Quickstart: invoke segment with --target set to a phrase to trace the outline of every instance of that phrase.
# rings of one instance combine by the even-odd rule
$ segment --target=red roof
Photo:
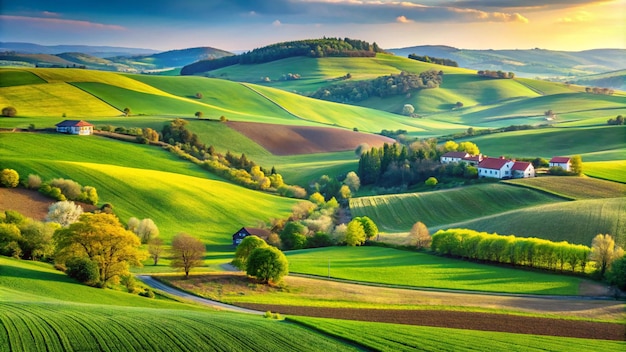
[[[469,154],[466,152],[462,152],[450,151],[452,152],[448,152],[442,155],[442,157],[461,158],[467,157]]]
[[[479,156],[472,156],[464,157],[463,160],[469,161],[473,161],[478,162],[482,161],[482,155],[477,155]]]
[[[548,162],[553,163],[568,163],[570,162],[570,158],[568,157],[554,157]]]
[[[518,162],[515,162],[512,168],[512,170],[517,171],[524,171],[528,169],[528,167],[532,164],[529,162],[522,162],[516,161]]]
[[[480,168],[489,169],[500,170],[506,163],[510,162],[510,160],[501,158],[490,158],[488,157],[483,159],[483,161],[478,164],[479,169]]]
[[[93,127],[94,125],[87,122],[83,120],[65,120],[61,122],[55,125],[55,126],[60,127],[86,127],[90,126]]]

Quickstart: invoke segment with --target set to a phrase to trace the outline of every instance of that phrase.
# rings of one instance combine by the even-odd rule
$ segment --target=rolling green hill
[[[78,284],[46,264],[26,262],[0,257],[0,327],[0,349],[11,351],[34,351],[38,350],[55,351],[115,350],[136,351],[245,350],[253,349],[269,351],[278,348],[291,351],[314,350],[356,350],[348,345],[288,322],[264,319],[258,316],[221,312],[194,306],[157,299],[150,299],[117,291],[97,289]]]
[[[486,184],[440,191],[354,198],[350,200],[350,208],[354,216],[369,216],[383,232],[408,232],[413,224],[420,221],[430,228],[472,219],[488,215],[496,214],[511,210],[549,203],[559,203],[564,199],[538,192],[529,191],[522,188],[508,186],[503,184]]]

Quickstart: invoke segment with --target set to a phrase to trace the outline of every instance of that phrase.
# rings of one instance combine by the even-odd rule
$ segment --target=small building
[[[462,159],[462,161],[466,162],[468,164],[473,166],[477,166],[483,159],[483,155],[481,154],[474,156],[469,156]]]
[[[55,125],[56,127],[56,131],[60,133],[64,133],[78,135],[92,135],[93,131],[94,125],[87,122],[83,120],[65,120]]]
[[[455,152],[448,152],[444,154],[440,157],[440,162],[443,164],[453,163],[462,161],[463,158],[470,157],[470,155],[466,152],[459,152],[453,151]]]
[[[266,229],[246,227],[242,227],[242,228],[232,235],[233,246],[238,246],[245,237],[253,235],[257,236],[267,241],[268,238],[271,232]]]
[[[567,157],[553,157],[549,162],[549,167],[560,167],[564,169],[566,171],[571,171],[571,158]]]
[[[526,178],[535,177],[535,170],[533,165],[529,162],[525,162],[515,161],[512,168],[512,177],[515,178]]]
[[[503,179],[512,177],[512,172],[511,170],[515,162],[502,157],[500,158],[495,158],[485,157],[478,165],[478,177],[482,178],[486,177],[493,178]]]

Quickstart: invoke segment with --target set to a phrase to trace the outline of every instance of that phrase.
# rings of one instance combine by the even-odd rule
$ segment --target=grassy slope
[[[420,221],[430,227],[448,224],[520,208],[561,201],[561,199],[538,192],[531,192],[520,188],[499,184],[487,184],[434,192],[354,198],[350,202],[350,208],[354,216],[367,216],[374,220],[382,231],[400,232],[408,231],[415,222]]]
[[[494,134],[471,138],[472,142],[476,143],[484,154],[492,156],[505,155],[516,157],[541,157],[549,159],[555,156],[569,156],[580,154],[584,162],[591,161],[626,160],[626,126],[605,126],[605,127],[566,129],[543,129],[511,132]]]
[[[578,295],[579,278],[499,267],[445,258],[428,254],[377,247],[328,247],[319,249],[291,251],[286,253],[290,264],[290,272],[322,276],[327,277],[330,264],[330,277],[359,281],[408,286],[494,292]]]
[[[596,162],[584,163],[584,173],[590,176],[608,180],[626,183],[626,173],[623,171],[626,170],[626,160],[622,160],[618,161]]]
[[[503,181],[506,183],[539,190],[568,198],[581,200],[584,199],[609,198],[622,197],[626,196],[626,185],[609,181],[583,177],[547,177],[519,179]]]
[[[220,180],[190,163],[177,160],[167,153],[156,148],[92,137],[85,138],[61,135],[2,135],[2,142],[7,144],[1,150],[2,166],[16,169],[24,177],[30,173],[36,173],[47,179],[58,177],[72,178],[84,185],[91,185],[97,188],[101,201],[113,203],[118,214],[125,221],[131,216],[153,219],[159,227],[163,238],[169,239],[179,232],[183,231],[202,238],[205,242],[219,245],[225,250],[232,250],[229,246],[231,234],[242,226],[256,225],[257,221],[265,221],[288,213],[295,200],[272,196],[265,193],[252,191]]]
[[[379,351],[413,351],[417,350],[426,351],[472,351],[485,349],[488,343],[490,350],[509,351],[549,351],[586,352],[592,350],[597,352],[606,351],[616,351],[626,348],[626,342],[573,338],[479,331],[468,330],[381,323],[366,323],[344,320],[302,317],[295,317],[291,319],[334,336],[343,338]]]
[[[30,72],[22,70],[14,69],[0,69],[0,87],[6,87],[24,85],[37,84],[46,83],[46,81],[37,76]]]
[[[478,231],[493,232],[505,235],[512,234],[522,237],[536,237],[556,241],[563,241],[590,246],[593,238],[599,233],[612,235],[620,246],[626,246],[626,197],[617,198],[582,200],[563,203],[543,205],[513,211],[454,224],[453,227],[470,228]]]
[[[167,301],[152,300],[135,295],[87,287],[74,282],[48,265],[17,261],[0,256],[0,328],[0,350],[31,351],[38,350],[57,351],[76,350],[175,351],[228,349],[233,350],[296,350],[321,348],[327,350],[354,350],[348,346],[299,326],[283,322],[264,319],[260,317],[214,311]]]

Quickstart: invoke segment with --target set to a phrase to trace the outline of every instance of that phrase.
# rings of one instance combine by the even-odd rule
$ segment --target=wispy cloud
[[[407,18],[407,17],[403,15],[396,17],[396,22],[403,23],[409,23],[413,22],[413,21]]]
[[[74,27],[78,29],[82,29],[89,28],[94,29],[113,30],[117,31],[126,29],[127,28],[117,25],[112,25],[80,20],[74,20],[57,18],[43,17],[16,16],[4,15],[0,15],[0,20],[7,21],[17,22],[24,25],[32,25],[57,26]]]
[[[569,24],[593,21],[594,17],[590,12],[584,11],[581,10],[574,13],[572,13],[558,19],[557,22],[562,23]]]
[[[282,26],[282,24],[280,20],[276,20],[272,22],[272,25],[276,27]]]

